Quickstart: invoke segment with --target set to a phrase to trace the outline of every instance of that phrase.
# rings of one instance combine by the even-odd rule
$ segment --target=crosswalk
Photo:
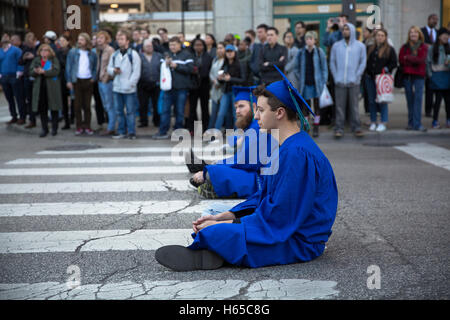
[[[61,151],[42,151],[25,158],[12,160],[3,164],[0,168],[0,258],[5,261],[3,257],[20,257],[32,264],[46,255],[77,254],[85,253],[108,254],[112,252],[147,252],[151,255],[159,247],[167,245],[189,245],[192,241],[192,231],[190,223],[159,224],[152,221],[157,219],[192,221],[211,204],[211,200],[202,200],[190,186],[188,180],[189,174],[182,158],[171,158],[171,148],[154,148],[102,148],[93,150]],[[36,285],[20,283],[0,283],[0,299],[26,298]],[[123,222],[119,229],[114,228],[114,223],[107,223],[105,228],[81,228],[73,221],[85,221],[82,226],[90,225],[89,220],[105,219],[114,222],[118,219]],[[144,228],[135,228],[131,223],[127,225],[127,218],[138,217],[147,222]],[[242,200],[224,200],[231,208]],[[94,200],[86,200],[85,196],[95,194]],[[24,197],[30,197],[30,202],[23,202]],[[39,283],[43,284],[48,283],[44,277]],[[11,182],[13,178],[25,182]],[[167,270],[158,265],[161,270]],[[183,285],[177,281],[177,286]]]

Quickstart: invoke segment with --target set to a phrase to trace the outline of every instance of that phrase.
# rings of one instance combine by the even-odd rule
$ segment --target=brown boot
[[[35,122],[31,122],[26,126],[23,128],[30,129],[36,127],[36,123]]]

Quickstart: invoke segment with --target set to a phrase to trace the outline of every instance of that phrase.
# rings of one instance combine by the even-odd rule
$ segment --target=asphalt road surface
[[[168,161],[173,141],[154,142],[146,136],[134,141],[124,140],[119,141],[98,137],[74,137],[72,132],[44,139],[2,125],[0,133],[0,299],[347,299],[449,299],[450,257],[449,245],[450,233],[450,129],[420,134],[397,131],[368,135],[360,141],[348,134],[342,141],[334,141],[330,132],[316,140],[333,165],[339,189],[339,208],[331,237],[324,255],[312,262],[255,269],[227,267],[218,270],[181,273],[173,272],[155,262],[154,253],[158,247],[169,244],[187,244],[191,242],[191,224],[212,201],[203,199],[187,185],[189,176],[184,165]],[[231,206],[239,200],[228,201]]]

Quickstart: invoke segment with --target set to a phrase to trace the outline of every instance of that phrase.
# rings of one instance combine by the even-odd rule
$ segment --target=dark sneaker
[[[90,136],[94,135],[94,131],[90,129],[85,129],[85,133]]]
[[[48,135],[48,131],[44,130],[42,130],[39,136],[40,138],[44,138]]]
[[[422,126],[417,129],[415,130],[418,131],[423,132],[423,133],[427,132],[427,128],[426,128]]]
[[[203,170],[206,165],[206,163],[202,160],[198,159],[193,152],[191,148],[190,151],[185,154],[185,162],[188,169],[190,173],[195,173],[203,171]]]
[[[128,137],[128,139],[132,140],[136,140],[137,138],[136,134],[129,134]]]
[[[338,139],[342,138],[343,134],[342,132],[338,131],[336,131],[334,135],[335,138]]]
[[[364,132],[361,130],[356,130],[354,133],[354,134],[357,138],[361,138],[364,137]]]
[[[313,137],[319,137],[319,126],[315,125],[313,127]]]
[[[156,250],[155,255],[155,260],[162,265],[175,271],[184,271],[207,270],[214,270],[222,267],[225,261],[217,254],[208,250],[194,250],[181,246],[172,245],[162,247]]]
[[[123,134],[116,134],[112,136],[112,138],[117,140],[121,139],[125,139],[127,136]]]
[[[440,129],[441,127],[438,121],[437,120],[433,120],[432,124],[432,128],[435,129]]]

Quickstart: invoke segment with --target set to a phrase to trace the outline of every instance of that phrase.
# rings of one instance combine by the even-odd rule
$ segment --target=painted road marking
[[[81,167],[59,168],[30,168],[8,169],[0,169],[0,176],[54,176],[59,175],[63,176],[84,175],[108,175],[151,174],[171,174],[190,173],[186,166],[151,166],[149,167]]]
[[[192,190],[187,180],[170,180],[166,181],[127,181],[105,182],[86,182],[64,183],[38,183],[16,184],[0,184],[0,194],[26,194],[30,193],[35,194],[40,193],[44,194],[65,193],[90,193],[97,192],[101,193],[110,192],[114,193],[117,192],[153,192],[176,191],[187,191]]]
[[[450,171],[450,150],[440,147],[436,146],[426,143],[411,143],[405,146],[399,146],[395,147],[396,149],[404,152],[412,156],[417,159],[431,164],[445,169]]]
[[[79,202],[71,203],[67,202],[55,203],[29,203],[31,204],[20,203],[0,204],[0,217],[15,217],[38,216],[54,216],[85,215],[89,216],[94,215],[135,215],[140,214],[144,215],[157,214],[165,214],[177,212],[185,214],[190,213],[201,213],[210,205],[216,202],[229,205],[230,209],[244,200],[226,200],[222,201],[212,200],[205,200],[195,205],[190,206],[191,201],[183,200],[173,200],[171,201],[136,201],[114,202]]]
[[[130,250],[155,250],[163,246],[170,245],[180,245],[187,246],[193,241],[191,235],[193,229],[144,229],[142,230],[91,230],[79,231],[25,232],[0,233],[0,254],[38,253],[61,252],[74,252],[77,250],[85,252],[89,251]]]
[[[66,283],[48,282],[30,284],[26,283],[12,284],[0,284],[0,300],[43,300],[47,299],[54,300],[93,300],[97,299],[118,300],[130,299],[151,300],[172,300],[176,299],[187,300],[216,300],[231,299],[238,295],[251,300],[301,300],[330,299],[336,297],[340,292],[336,290],[337,282],[329,281],[298,279],[279,279],[257,281],[250,283],[244,280],[226,279],[228,280],[209,280],[187,281],[172,280],[164,281],[144,281],[140,283],[125,281],[116,283],[96,284],[86,284],[70,290]]]

